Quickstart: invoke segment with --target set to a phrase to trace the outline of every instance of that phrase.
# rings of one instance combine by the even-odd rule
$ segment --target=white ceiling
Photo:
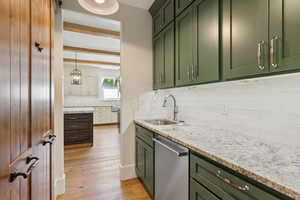
[[[136,7],[146,9],[148,10],[151,6],[153,4],[154,0],[119,0],[119,2],[125,4]]]
[[[69,46],[76,47],[93,49],[102,50],[113,51],[120,52],[120,39],[116,39],[108,37],[98,36],[68,31],[64,31],[63,36],[63,41],[65,46]],[[67,22],[84,25],[97,28],[101,28],[116,31],[120,31],[120,22],[113,20],[91,15],[76,12],[68,10],[64,10],[63,15],[65,23]],[[77,55],[78,59],[96,61],[113,62],[120,63],[120,56],[101,55],[93,54],[78,52]],[[84,64],[87,66],[99,67],[105,69],[114,69],[116,70],[120,68],[113,66],[104,65]],[[68,51],[64,51],[64,58],[70,58],[75,59],[75,52]]]

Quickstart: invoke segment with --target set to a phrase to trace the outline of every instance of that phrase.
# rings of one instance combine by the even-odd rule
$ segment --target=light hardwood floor
[[[120,160],[119,145],[119,138],[117,126],[112,125],[110,126],[94,127],[94,147],[90,147],[71,149],[65,150],[65,162],[66,184],[66,191],[65,195],[59,197],[58,200],[151,200],[151,199],[138,179],[134,179],[122,182],[120,182],[119,167]]]

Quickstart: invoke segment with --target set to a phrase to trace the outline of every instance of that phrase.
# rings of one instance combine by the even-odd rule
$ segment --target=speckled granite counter
[[[96,110],[92,107],[71,107],[69,108],[64,108],[64,114],[69,114],[84,113],[94,113],[95,111]]]
[[[228,130],[220,128],[215,128],[208,126],[175,125],[159,126],[153,125],[148,123],[143,120],[135,120],[136,123],[171,140],[191,149],[215,161],[240,173],[288,196],[297,200],[300,200],[300,146],[296,147],[288,147],[277,144],[270,144],[257,138],[237,132],[228,131]]]

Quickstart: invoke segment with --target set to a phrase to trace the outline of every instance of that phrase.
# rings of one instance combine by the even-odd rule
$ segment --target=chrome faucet
[[[178,108],[175,97],[171,94],[172,95],[165,96],[164,101],[162,106],[165,107],[166,107],[167,100],[170,98],[174,99],[173,100],[174,108],[174,116],[173,120],[176,121],[178,120],[178,116],[177,118],[178,112]]]

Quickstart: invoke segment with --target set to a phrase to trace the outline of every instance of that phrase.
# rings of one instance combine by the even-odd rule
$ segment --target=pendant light
[[[118,0],[78,0],[79,4],[85,9],[92,13],[99,15],[111,15],[115,13],[119,10],[119,4]]]
[[[75,54],[75,65],[73,70],[70,74],[72,78],[71,84],[74,85],[80,85],[82,84],[81,80],[82,74],[80,70],[78,68],[77,63],[78,65],[77,60],[77,51]]]

